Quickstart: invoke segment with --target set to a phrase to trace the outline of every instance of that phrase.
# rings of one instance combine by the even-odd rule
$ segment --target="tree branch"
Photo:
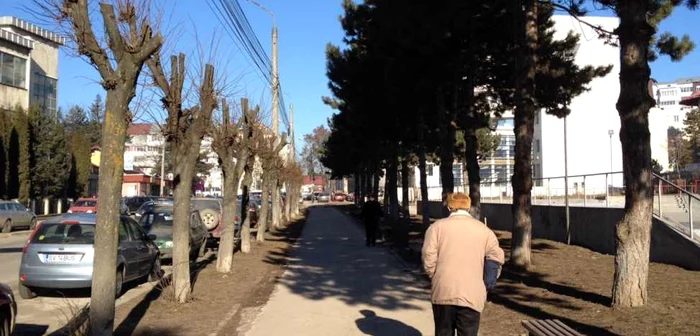
[[[65,10],[71,18],[74,30],[79,53],[88,57],[95,66],[104,80],[102,84],[105,89],[113,88],[117,84],[113,78],[114,72],[107,53],[99,44],[94,34],[89,16],[89,12],[87,0],[79,0],[75,1],[66,1],[65,6]]]
[[[549,1],[539,0],[538,2],[540,5],[547,6],[564,11],[578,21],[583,24],[591,28],[597,32],[602,35],[606,35],[611,36],[616,35],[615,33],[602,28],[601,26],[592,24],[581,19],[581,13],[575,12],[569,7]]]
[[[121,34],[116,16],[112,5],[104,2],[100,4],[100,10],[104,20],[105,27],[109,40],[110,49],[111,49],[118,63],[122,61],[127,47]]]

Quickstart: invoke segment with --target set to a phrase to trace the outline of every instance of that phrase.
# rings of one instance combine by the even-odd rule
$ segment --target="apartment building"
[[[55,114],[57,111],[59,47],[65,44],[65,38],[45,29],[16,17],[2,16],[0,20],[0,107],[11,108],[19,105],[26,110],[31,105],[40,106],[46,113]]]
[[[664,112],[669,126],[680,130],[684,128],[683,122],[685,118],[686,113],[695,107],[680,104],[681,101],[689,97],[696,92],[700,92],[700,77],[690,77],[674,80],[676,81],[654,83],[652,87],[654,98],[656,101],[656,107]]]

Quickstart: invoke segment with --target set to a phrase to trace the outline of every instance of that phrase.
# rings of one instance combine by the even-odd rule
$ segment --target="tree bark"
[[[241,226],[241,252],[246,254],[250,252],[251,248],[250,239],[251,234],[250,229],[250,220],[248,215],[249,193],[249,189],[252,182],[252,167],[246,164],[245,171],[243,180],[242,193],[240,214]],[[248,161],[252,161],[250,158]]]
[[[440,148],[439,152],[440,158],[440,166],[439,166],[442,191],[442,199],[444,203],[446,201],[447,195],[454,192],[454,176],[453,172],[454,152],[454,147],[456,131],[454,123],[454,112],[446,110],[442,93],[438,93],[438,113],[440,120],[440,125],[441,129],[440,136]]]
[[[273,178],[272,197],[272,224],[275,229],[279,229],[281,225],[280,199],[280,188],[279,184],[280,182],[278,177]]]
[[[393,222],[392,224],[397,225],[399,218],[399,204],[397,191],[398,183],[397,179],[398,177],[398,157],[392,154],[390,158],[390,163],[389,167],[387,171],[387,186],[385,189],[385,194],[388,194],[389,200],[389,213],[390,217]]]
[[[424,139],[425,127],[422,113],[420,113],[419,117],[418,144],[419,172],[421,200],[422,224],[426,227],[430,225],[429,204],[429,196],[427,184],[427,176],[426,149]]]
[[[225,162],[221,165],[224,181],[222,219],[222,229],[217,257],[217,271],[221,273],[230,273],[232,266],[235,242],[235,231],[234,226],[238,204],[237,197],[237,192],[239,185],[240,177],[240,173],[236,172],[236,163],[232,162]]]
[[[292,217],[292,206],[294,202],[290,201],[294,199],[293,197],[295,196],[295,192],[292,190],[291,183],[288,181],[285,188],[286,192],[286,196],[284,202],[284,210],[285,210],[284,214],[285,220],[286,222],[290,222]]]
[[[513,191],[513,213],[514,217],[513,224],[511,264],[519,268],[526,269],[531,266],[531,236],[532,232],[531,209],[532,169],[531,165],[532,157],[532,141],[534,133],[534,122],[535,104],[534,100],[536,64],[537,30],[537,6],[535,0],[524,0],[525,9],[523,15],[521,24],[523,40],[520,50],[518,75],[516,87],[516,106],[514,118],[515,124],[515,156],[514,173],[512,181]]]
[[[128,100],[123,98],[118,92],[107,90],[105,119],[103,125],[102,149],[99,179],[99,193],[97,207],[96,231],[94,241],[94,254],[90,314],[91,331],[93,335],[99,334],[112,335],[114,322],[117,261],[118,231],[120,220],[119,206],[121,198],[121,189],[123,178],[123,157],[128,121],[127,112]]]
[[[621,120],[620,138],[622,145],[625,191],[625,206],[623,219],[616,226],[616,248],[614,280],[612,294],[612,306],[617,308],[643,306],[648,299],[647,288],[650,244],[650,235],[652,223],[652,200],[653,196],[650,133],[648,127],[648,113],[654,102],[648,92],[648,84],[650,77],[650,69],[648,65],[648,52],[649,42],[655,30],[647,21],[646,16],[649,10],[647,1],[619,0],[617,12],[620,18],[620,25],[617,30],[619,35],[621,68],[620,75],[620,95],[616,106]]]
[[[474,128],[465,129],[465,160],[468,179],[469,191],[469,196],[471,200],[471,205],[470,212],[474,218],[481,219],[480,186],[481,181],[479,164],[477,156],[478,140]]]
[[[180,303],[185,303],[189,298],[191,292],[190,271],[190,217],[192,186],[192,181],[194,177],[194,169],[198,155],[199,145],[193,150],[188,150],[189,145],[183,145],[178,147],[173,158],[175,162],[181,163],[175,166],[174,190],[173,231],[173,265],[172,269],[173,279],[173,283],[176,299]]]
[[[409,201],[409,190],[410,186],[409,184],[410,170],[410,166],[408,160],[408,158],[404,156],[401,162],[401,172],[402,194],[402,205],[401,210],[405,218],[410,218]]]
[[[267,231],[267,227],[269,212],[269,208],[268,201],[270,194],[270,186],[265,177],[263,177],[262,200],[261,213],[258,219],[258,231],[255,239],[259,242],[265,241],[265,232]]]

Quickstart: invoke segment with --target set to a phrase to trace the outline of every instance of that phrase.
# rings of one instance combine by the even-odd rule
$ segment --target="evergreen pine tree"
[[[67,151],[65,140],[65,132],[63,126],[53,117],[41,111],[31,111],[31,123],[32,137],[34,141],[32,145],[33,162],[34,162],[31,179],[33,188],[31,193],[35,196],[46,197],[59,197],[63,195],[64,189],[64,185],[69,175]]]
[[[101,146],[102,130],[102,125],[104,118],[104,107],[101,95],[98,94],[89,109],[89,116],[88,128],[87,132],[90,137],[90,141],[91,145]]]

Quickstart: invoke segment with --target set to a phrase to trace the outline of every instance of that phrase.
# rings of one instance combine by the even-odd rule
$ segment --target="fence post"
[[[689,194],[688,196],[689,200],[688,203],[689,223],[690,233],[690,237],[692,240],[694,235],[693,230],[693,218],[692,201],[693,197]]]
[[[49,215],[50,211],[50,202],[49,198],[44,198],[44,207],[43,211],[44,215]]]
[[[583,206],[586,207],[587,190],[586,187],[586,175],[584,175],[583,178],[583,195],[584,197],[583,202]]]
[[[548,205],[551,206],[551,178],[548,178],[547,181],[547,189]]]
[[[658,199],[659,213],[659,217],[662,217],[663,212],[662,209],[662,199],[661,201],[662,193],[662,182],[661,178],[659,178],[658,187]]]
[[[609,187],[608,183],[609,179],[608,173],[606,173],[605,176],[605,196],[606,208],[609,207]]]

